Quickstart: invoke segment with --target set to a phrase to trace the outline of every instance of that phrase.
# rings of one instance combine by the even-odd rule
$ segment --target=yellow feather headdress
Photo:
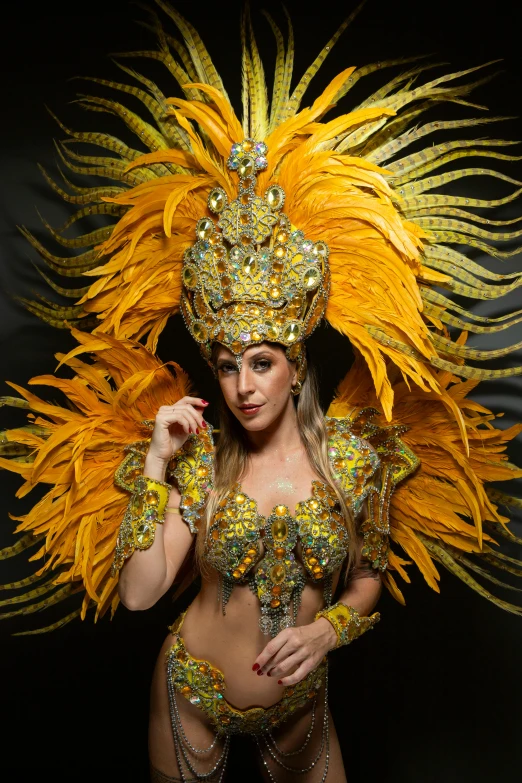
[[[522,320],[522,310],[495,318],[482,318],[451,299],[454,294],[478,300],[499,298],[522,285],[522,274],[490,272],[465,256],[461,247],[477,248],[500,260],[515,254],[517,249],[498,250],[498,242],[510,243],[522,234],[507,227],[511,221],[487,221],[473,210],[510,203],[521,193],[522,183],[490,167],[490,162],[519,159],[500,150],[513,143],[498,139],[458,139],[430,144],[432,134],[485,125],[500,117],[421,122],[423,113],[445,101],[474,107],[467,96],[484,78],[471,82],[465,80],[479,67],[420,81],[429,67],[406,58],[341,71],[309,107],[300,108],[310,81],[358,9],[341,26],[292,90],[293,36],[290,21],[287,45],[275,21],[266,14],[278,44],[273,89],[269,102],[263,66],[248,14],[242,22],[243,117],[237,118],[221,80],[195,28],[163,0],[155,0],[177,28],[182,39],[167,36],[154,12],[149,25],[158,35],[159,50],[126,54],[158,60],[167,68],[184,97],[166,97],[151,80],[124,65],[118,65],[135,83],[92,80],[138,99],[154,118],[149,123],[117,100],[88,95],[79,100],[84,109],[114,113],[149,150],[146,154],[111,135],[74,131],[60,125],[69,138],[58,147],[63,163],[74,173],[103,177],[109,184],[79,188],[66,180],[67,190],[45,175],[58,194],[79,208],[62,231],[49,227],[52,237],[71,254],[64,257],[52,254],[26,229],[24,233],[54,273],[90,281],[89,285],[69,290],[49,281],[56,291],[77,301],[70,307],[26,300],[27,308],[55,327],[94,327],[92,338],[77,334],[95,364],[73,364],[78,376],[66,389],[76,406],[80,390],[94,411],[99,411],[108,373],[135,400],[143,399],[145,378],[157,377],[160,364],[134,342],[144,340],[151,354],[168,319],[179,311],[182,294],[181,273],[185,251],[193,245],[197,223],[208,211],[208,192],[219,187],[231,200],[235,195],[233,175],[226,164],[232,146],[246,138],[262,139],[269,148],[266,168],[257,175],[260,193],[275,183],[286,192],[285,214],[308,238],[328,245],[331,287],[326,313],[328,322],[351,341],[357,359],[335,400],[331,414],[353,416],[368,405],[383,413],[385,423],[409,425],[405,441],[421,458],[421,469],[396,491],[391,504],[392,540],[418,565],[430,585],[437,589],[435,559],[493,600],[468,573],[469,568],[503,585],[469,557],[477,553],[483,561],[522,576],[522,562],[496,552],[491,532],[517,542],[494,503],[521,504],[517,500],[488,487],[486,483],[522,475],[506,458],[505,447],[521,428],[500,431],[493,426],[493,414],[465,397],[478,381],[522,374],[521,366],[491,371],[467,364],[508,356],[520,345],[486,351],[466,346],[467,333],[497,333]],[[67,565],[71,584],[83,582],[90,599],[105,609],[114,586],[106,578],[106,553],[115,540],[114,517],[102,542],[94,532],[101,511],[92,508],[89,522],[64,527],[66,517],[54,518],[54,494],[69,510],[76,508],[78,475],[86,468],[83,421],[30,398],[39,416],[35,430],[11,431],[4,436],[4,454],[18,458],[16,449],[27,445],[34,456],[2,461],[2,466],[20,472],[31,484],[47,480],[54,488],[44,514],[31,512],[21,526],[33,536],[46,535],[44,551],[54,553],[52,563]],[[517,186],[503,199],[487,200],[444,194],[446,183],[483,175]],[[404,69],[348,112],[330,118],[333,109],[365,75],[397,65]],[[70,239],[65,229],[87,215],[114,215],[116,224]],[[385,583],[397,599],[404,600],[390,571],[396,571],[408,581],[404,560],[393,553]],[[386,427],[358,421],[367,439],[385,437]],[[100,156],[82,155],[72,149],[85,143],[101,147]],[[116,514],[123,502],[116,488],[107,488]],[[96,465],[112,476],[112,452]],[[418,152],[407,149],[425,137],[429,145]],[[483,166],[466,166],[469,157],[488,159]],[[49,434],[62,444],[49,453]],[[115,364],[102,366],[107,355],[119,356]],[[448,327],[463,331],[455,340]],[[500,602],[507,609],[520,612],[514,605]],[[446,167],[460,160],[464,168]],[[62,474],[67,458],[73,466]]]

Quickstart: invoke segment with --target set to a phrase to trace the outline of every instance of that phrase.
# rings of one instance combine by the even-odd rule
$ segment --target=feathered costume
[[[484,138],[431,144],[429,134],[482,125],[501,118],[480,118],[422,123],[422,113],[445,100],[473,107],[467,96],[483,79],[477,67],[420,83],[429,67],[404,58],[346,70],[337,76],[311,106],[300,109],[307,86],[356,12],[342,24],[292,91],[293,35],[289,19],[287,43],[273,19],[266,14],[278,45],[273,90],[269,100],[262,62],[247,12],[242,22],[243,121],[238,120],[221,80],[195,28],[163,0],[155,1],[177,27],[179,38],[167,34],[153,11],[149,23],[158,36],[159,49],[127,55],[157,60],[167,68],[185,97],[166,97],[150,79],[120,63],[132,83],[92,80],[141,101],[150,116],[146,120],[115,99],[81,95],[83,108],[116,115],[149,150],[146,154],[105,133],[77,132],[61,126],[68,138],[58,146],[62,161],[74,174],[100,177],[104,185],[80,187],[64,178],[66,189],[44,174],[55,191],[79,209],[61,230],[47,228],[64,249],[64,257],[51,254],[27,229],[23,232],[52,271],[67,278],[82,278],[83,287],[65,288],[47,279],[55,291],[75,301],[70,307],[27,300],[26,307],[49,324],[72,330],[80,346],[59,360],[75,373],[69,381],[53,375],[31,379],[30,384],[60,388],[68,400],[66,408],[43,401],[30,391],[14,386],[20,397],[3,397],[0,403],[28,409],[29,424],[1,434],[1,466],[23,476],[22,497],[38,484],[50,485],[49,491],[19,523],[20,539],[0,556],[10,557],[38,541],[41,546],[31,559],[42,562],[33,577],[3,587],[21,588],[1,618],[40,611],[74,592],[83,593],[82,607],[49,626],[28,632],[51,631],[94,606],[97,617],[117,608],[117,576],[110,575],[113,552],[128,496],[113,481],[124,447],[148,436],[146,422],[162,404],[170,404],[187,394],[188,379],[176,364],[164,365],[154,354],[160,334],[170,316],[180,311],[183,254],[193,243],[197,221],[206,213],[209,190],[218,187],[232,199],[236,190],[233,174],[226,166],[231,147],[246,138],[262,139],[268,147],[267,167],[257,175],[261,192],[274,182],[286,192],[285,213],[308,238],[328,243],[331,287],[325,318],[352,343],[356,358],[327,413],[351,417],[356,431],[389,457],[397,434],[421,462],[417,470],[394,491],[390,502],[391,550],[383,582],[398,602],[406,602],[395,577],[410,581],[406,567],[415,563],[433,589],[438,591],[439,563],[501,608],[521,615],[522,608],[496,597],[472,575],[509,588],[488,566],[522,577],[522,561],[498,551],[500,538],[520,545],[499,506],[521,507],[521,501],[490,487],[490,483],[522,476],[522,471],[507,460],[506,446],[522,429],[522,423],[503,431],[494,426],[495,414],[467,397],[480,381],[522,374],[522,367],[488,370],[468,364],[510,355],[520,344],[486,352],[466,346],[467,334],[503,331],[522,320],[521,311],[495,318],[478,317],[451,298],[451,293],[477,300],[499,298],[522,285],[521,275],[492,273],[464,255],[461,247],[477,248],[501,260],[517,251],[496,249],[490,242],[516,240],[522,232],[475,214],[473,208],[494,208],[517,198],[522,183],[489,167],[495,160],[516,160],[500,150],[512,142]],[[478,175],[496,177],[518,188],[504,198],[488,201],[438,192],[446,183]],[[334,107],[364,75],[398,64],[407,68],[349,112],[334,117]],[[116,223],[70,240],[66,230],[86,215],[114,215]],[[100,147],[98,156],[77,153],[83,143]],[[410,154],[407,147],[425,137],[428,147]],[[466,158],[487,158],[484,168],[467,166]],[[456,159],[465,167],[438,172]]]

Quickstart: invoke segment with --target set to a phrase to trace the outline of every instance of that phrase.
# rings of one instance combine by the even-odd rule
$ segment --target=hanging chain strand
[[[328,698],[328,669],[326,670],[325,685],[324,712],[323,721],[321,744],[320,750],[315,759],[305,768],[296,768],[288,766],[275,756],[265,737],[263,737],[268,751],[270,755],[282,768],[295,774],[304,774],[311,771],[315,767],[321,756],[326,745],[325,764],[320,783],[325,783],[328,773],[330,758],[329,729]],[[277,783],[277,779],[272,772],[264,755],[260,739],[258,735],[253,735],[263,763],[271,783]]]
[[[303,744],[300,748],[294,751],[282,751],[279,747],[270,730],[266,734],[266,741],[272,743],[276,751],[280,756],[285,757],[294,756],[299,754],[305,750],[311,738],[315,723],[315,717],[317,702],[317,697],[315,697],[313,703],[311,723],[310,727]]]

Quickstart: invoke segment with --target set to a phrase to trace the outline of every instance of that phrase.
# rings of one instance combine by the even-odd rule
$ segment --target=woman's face
[[[228,407],[244,428],[250,431],[259,431],[267,428],[283,414],[289,406],[293,406],[291,390],[297,379],[296,365],[287,359],[282,347],[266,343],[248,347],[243,354],[240,371],[234,354],[224,346],[217,346],[215,362],[220,386]]]

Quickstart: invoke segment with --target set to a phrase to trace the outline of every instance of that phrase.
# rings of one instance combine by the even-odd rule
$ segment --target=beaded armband
[[[370,616],[360,616],[358,612],[352,607],[339,602],[317,613],[314,620],[324,617],[332,624],[337,636],[336,648],[349,644],[367,631],[373,628],[376,623],[380,620],[380,614],[376,612]]]
[[[148,442],[140,442],[130,447],[130,452],[118,469],[115,476],[115,483],[123,489],[132,492],[124,517],[119,530],[111,572],[112,576],[116,575],[126,561],[136,549],[144,550],[152,546],[155,537],[156,525],[164,522],[166,509],[171,488],[168,483],[155,480],[142,475],[144,461]]]

